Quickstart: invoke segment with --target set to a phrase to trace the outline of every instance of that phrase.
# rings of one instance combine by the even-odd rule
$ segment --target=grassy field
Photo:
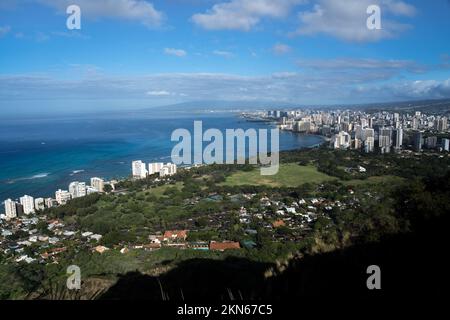
[[[149,192],[149,193],[159,197],[163,196],[165,191],[170,188],[174,188],[174,187],[180,190],[183,188],[183,182],[178,182],[174,184],[176,185],[165,185],[149,189],[144,192],[141,192],[141,194]]]
[[[325,181],[338,180],[338,178],[327,175],[318,171],[316,167],[311,165],[307,166],[301,166],[295,163],[291,163],[287,164],[281,164],[278,174],[273,176],[264,176],[260,175],[260,170],[255,170],[248,172],[238,172],[227,178],[226,182],[221,184],[224,185],[230,186],[247,185],[266,185],[272,187],[293,187],[301,185],[305,183],[320,183]],[[363,180],[354,179],[347,181],[340,181],[344,184],[350,186],[377,185],[395,185],[403,181],[402,178],[395,176],[374,176]]]
[[[311,165],[307,166],[301,166],[295,163],[290,163],[288,164],[281,164],[279,171],[276,175],[270,176],[263,176],[260,174],[260,170],[255,170],[248,172],[238,172],[227,178],[226,182],[222,185],[232,186],[241,185],[265,185],[273,187],[293,187],[308,183],[320,183],[325,181],[336,180],[337,178],[329,176],[318,171],[316,167]]]

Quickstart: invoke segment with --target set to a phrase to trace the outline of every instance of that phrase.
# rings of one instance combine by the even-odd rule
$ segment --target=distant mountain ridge
[[[358,109],[374,111],[382,109],[387,110],[410,111],[414,111],[418,110],[431,113],[436,112],[450,112],[450,98],[443,99],[406,101],[359,104],[344,104],[322,105],[316,105],[298,104],[287,102],[248,101],[225,101],[221,100],[213,101],[193,101],[137,110],[143,112],[157,110],[188,112],[219,111],[269,110],[272,109],[276,110],[289,108],[296,109],[304,108],[315,109]]]
[[[225,111],[229,110],[244,109],[254,109],[283,108],[287,108],[302,107],[297,104],[291,103],[286,103],[255,101],[230,101],[219,100],[215,101],[193,101],[174,104],[157,107],[142,109],[146,111],[150,110],[161,109],[175,111],[193,111],[216,110]]]

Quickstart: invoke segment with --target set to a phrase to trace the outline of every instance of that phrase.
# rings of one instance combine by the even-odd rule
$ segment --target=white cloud
[[[294,72],[277,72],[272,74],[272,77],[276,79],[281,79],[294,78],[298,76],[298,73]]]
[[[159,96],[157,97],[166,96],[170,96],[171,94],[170,92],[162,90],[163,91],[149,91],[148,90],[147,95],[152,96]]]
[[[372,86],[362,86],[354,89],[348,94],[366,98],[368,101],[382,101],[380,99],[398,101],[398,100],[429,99],[433,99],[450,98],[450,79],[440,81],[430,79],[430,80],[405,81],[396,83]]]
[[[419,73],[426,71],[428,67],[418,64],[411,60],[397,60],[391,59],[387,60],[364,58],[339,58],[335,59],[322,59],[300,60],[296,63],[303,68],[307,68],[330,71],[335,70],[353,70],[357,69],[374,70],[395,70]]]
[[[278,55],[282,55],[288,53],[292,50],[290,46],[289,46],[285,44],[279,43],[275,45],[274,45],[272,49],[273,52]]]
[[[417,13],[417,11],[414,6],[408,4],[402,1],[396,0],[384,0],[383,3],[387,7],[389,11],[396,15],[401,15],[405,16],[412,17]]]
[[[4,36],[10,32],[11,31],[11,27],[9,26],[4,26],[0,27],[0,38]]]
[[[301,24],[298,30],[292,34],[303,35],[312,35],[321,33],[330,35],[346,41],[364,42],[369,41],[377,41],[382,39],[395,37],[400,33],[410,28],[410,25],[396,21],[393,16],[402,16],[411,17],[416,13],[416,9],[412,6],[402,1],[396,0],[346,0],[345,2],[332,0],[319,0],[312,10],[300,12],[299,17]],[[379,30],[368,30],[366,21],[369,16],[366,12],[368,5],[376,5],[380,6],[381,12],[381,24],[382,28]]]
[[[214,55],[221,56],[226,58],[230,58],[234,56],[235,55],[231,52],[218,50],[214,50],[213,53]]]
[[[244,76],[229,74],[207,73],[186,73],[154,74],[143,76],[115,76],[103,74],[87,75],[77,79],[57,78],[48,76],[13,75],[0,77],[0,108],[12,108],[11,106],[21,104],[39,105],[38,101],[66,101],[79,102],[76,108],[83,108],[85,101],[95,101],[95,106],[104,103],[104,108],[108,107],[110,101],[127,106],[132,101],[140,105],[158,104],[162,101],[179,102],[189,100],[270,101],[287,101],[295,103],[308,103],[312,104],[374,102],[398,100],[438,98],[450,97],[450,80],[441,81],[433,80],[411,81],[397,80],[396,73],[381,71],[374,69],[363,69],[358,71],[348,72],[342,71],[302,73],[286,72],[257,76]],[[8,110],[14,112],[13,108]]]
[[[254,27],[264,18],[282,18],[288,15],[291,9],[296,5],[304,2],[304,0],[231,0],[233,1],[216,4],[209,10],[205,13],[200,13],[192,15],[192,21],[197,25],[208,30],[234,30],[249,31]]]
[[[183,57],[187,55],[187,52],[185,50],[172,48],[165,48],[164,51],[165,54],[169,55],[173,55],[179,57]]]
[[[393,90],[396,95],[410,97],[415,98],[419,98],[424,96],[434,98],[444,98],[450,96],[450,79],[442,81],[430,80],[426,80],[407,82],[403,84],[398,84],[393,86]]]
[[[161,11],[156,10],[152,3],[142,0],[77,0],[75,3],[81,8],[82,16],[86,16],[92,18],[100,18],[102,17],[138,21],[147,26],[152,27],[159,26],[162,22],[164,15]],[[65,13],[67,6],[74,4],[74,0],[35,0],[38,2],[55,8]]]

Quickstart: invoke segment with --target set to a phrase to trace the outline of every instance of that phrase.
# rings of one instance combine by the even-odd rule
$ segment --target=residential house
[[[232,250],[236,249],[240,249],[241,247],[239,243],[239,242],[226,241],[222,242],[211,241],[210,244],[209,248],[210,250],[219,251]]]

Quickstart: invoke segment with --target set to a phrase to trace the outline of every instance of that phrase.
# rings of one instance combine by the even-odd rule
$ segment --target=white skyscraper
[[[393,116],[394,121],[399,121],[400,117],[400,114],[398,113],[394,113]]]
[[[43,198],[36,198],[34,201],[35,209],[37,210],[41,210],[41,211],[45,209],[45,202]]]
[[[4,201],[5,209],[5,213],[7,220],[17,217],[17,212],[16,205],[15,201],[11,200],[12,199],[8,199]]]
[[[448,127],[448,119],[445,117],[443,117],[438,120],[438,124],[437,127],[438,131],[442,132],[447,131]]]
[[[395,130],[395,149],[401,149],[401,148],[403,144],[403,129],[401,128],[399,128]]]
[[[28,214],[33,213],[35,212],[34,203],[34,198],[30,196],[26,195],[24,195],[24,196],[20,198],[20,203],[23,207],[24,214]]]
[[[55,202],[57,202],[57,201],[51,198],[46,198],[45,201],[45,206],[48,208],[50,208],[56,205]]]
[[[149,163],[148,166],[148,174],[150,175],[155,174],[160,172],[164,165],[164,163]]]
[[[104,190],[104,180],[100,178],[96,177],[92,177],[94,178],[91,178],[91,187],[95,188],[99,192],[103,192]]]
[[[392,130],[389,128],[382,128],[380,129],[379,138],[379,146],[382,153],[386,153],[390,152],[390,148],[392,144],[392,138],[391,140],[392,134]]]
[[[80,182],[76,181],[69,184],[69,193],[71,194],[72,198],[77,198],[81,197],[86,196],[86,185],[84,182]]]
[[[177,168],[176,164],[168,163],[162,167],[159,173],[161,177],[168,176],[176,174],[177,170]]]
[[[450,147],[450,139],[448,139],[444,138],[443,140],[442,138],[442,147],[444,151],[450,151],[449,149]]]
[[[99,191],[98,189],[91,186],[86,186],[86,193],[87,195],[95,193],[98,193]]]
[[[373,139],[375,135],[374,133],[374,129],[370,128],[366,128],[365,130],[364,128],[363,135],[363,140],[365,140],[369,137],[373,137]]]
[[[364,149],[366,153],[369,153],[374,151],[375,142],[374,137],[374,129],[370,128],[366,128],[368,129],[365,129],[363,134],[364,138]]]
[[[368,126],[368,120],[365,118],[361,118],[360,121],[361,127],[364,128]]]
[[[338,149],[345,149],[350,147],[351,143],[351,138],[350,134],[344,131],[342,131],[333,136],[331,141],[333,148]]]
[[[132,170],[133,178],[141,179],[146,178],[147,174],[147,171],[145,163],[144,163],[140,160],[136,161],[133,161],[132,164]]]
[[[55,192],[55,198],[58,204],[63,205],[67,203],[71,198],[71,194],[67,190],[63,190],[59,189],[59,190]]]

